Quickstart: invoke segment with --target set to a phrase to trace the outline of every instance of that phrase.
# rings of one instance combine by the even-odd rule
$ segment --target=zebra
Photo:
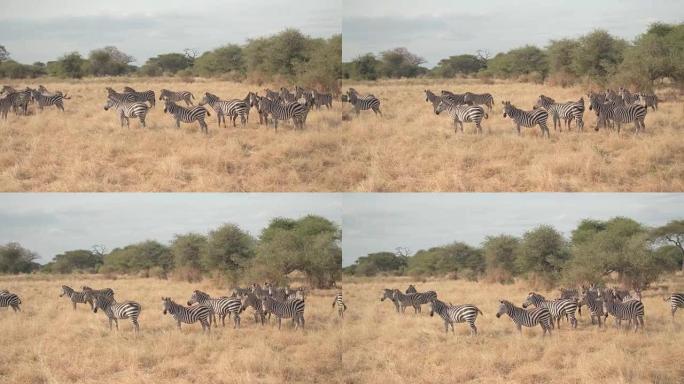
[[[552,316],[551,326],[554,327],[554,319],[557,323],[557,328],[560,329],[560,321],[563,316],[567,316],[568,317],[573,328],[577,328],[577,320],[574,313],[577,311],[578,303],[576,299],[547,300],[541,295],[531,291],[522,305],[523,309],[528,307],[526,306],[533,305],[538,308],[543,307],[548,308]]]
[[[298,98],[293,94],[285,87],[281,87],[280,91],[280,95],[281,99],[285,101],[287,103],[291,103],[297,101]]]
[[[529,327],[533,327],[539,324],[543,330],[543,338],[547,332],[551,335],[551,312],[546,308],[540,307],[532,309],[524,309],[516,306],[512,303],[506,300],[500,300],[500,305],[495,317],[499,318],[506,313],[515,323],[518,331],[522,334],[522,326]]]
[[[217,96],[208,92],[206,92],[199,104],[201,106],[208,104],[214,109],[218,117],[218,124],[219,128],[223,118],[224,127],[226,127],[225,116],[229,116],[232,120],[234,128],[236,126],[236,120],[238,116],[241,118],[241,122],[243,126],[246,124],[248,117],[250,108],[248,101],[235,99],[233,100],[222,100]]]
[[[141,310],[141,305],[134,301],[127,301],[119,303],[111,296],[103,295],[95,295],[95,301],[93,311],[95,314],[101,308],[108,318],[109,322],[110,332],[112,329],[112,322],[114,322],[118,331],[118,319],[130,319],[135,329],[135,333],[139,333],[139,325],[138,320]]]
[[[664,301],[668,301],[670,302],[672,318],[674,322],[675,311],[676,312],[678,308],[684,308],[684,293],[673,293],[668,297],[664,298]]]
[[[373,95],[369,95],[364,97],[360,97],[356,91],[351,87],[347,93],[347,101],[352,105],[357,116],[359,115],[361,110],[372,110],[376,114],[382,115],[380,108],[380,100]]]
[[[12,307],[14,312],[21,311],[20,306],[22,302],[18,295],[8,291],[4,291],[0,295],[0,307]]]
[[[577,288],[560,288],[560,294],[561,292],[559,299],[574,299],[572,298],[579,299],[580,296]]]
[[[66,96],[66,94],[64,94],[60,91],[50,92],[47,88],[42,85],[39,85],[38,87],[38,91],[42,94],[48,96],[57,95],[61,95]]]
[[[630,290],[623,290],[621,296],[616,290],[616,296],[623,302],[624,302],[632,300],[636,300],[640,301],[642,300],[641,289],[637,287],[637,288],[634,289],[634,293],[633,295],[628,291]]]
[[[466,104],[479,105],[483,105],[487,106],[488,110],[492,111],[494,103],[494,98],[490,93],[478,94],[472,93],[467,91],[464,95],[464,100]]]
[[[64,112],[63,99],[70,99],[64,95],[60,94],[48,95],[42,94],[36,90],[31,90],[33,100],[38,104],[39,109],[43,110],[42,109],[47,106],[55,106]]]
[[[465,94],[456,94],[449,91],[443,90],[442,89],[441,94],[442,99],[447,101],[451,104],[458,105],[463,105],[468,104],[465,99]]]
[[[619,93],[611,89],[607,89],[604,96],[605,100],[606,101],[613,102],[617,105],[624,105],[624,100]]]
[[[598,292],[594,290],[587,289],[583,289],[578,305],[586,305],[589,309],[592,326],[596,321],[600,329],[602,325],[601,318],[602,316],[604,318],[603,323],[609,314],[604,312],[603,303]]]
[[[280,104],[267,98],[257,96],[258,102],[258,107],[263,114],[270,115],[274,123],[274,128],[277,132],[278,123],[279,119],[284,121],[292,119],[295,127],[303,129],[304,124],[308,111],[306,106],[296,102],[284,104]]]
[[[520,129],[521,126],[528,127],[533,127],[538,124],[542,133],[542,138],[545,134],[547,138],[550,138],[550,133],[547,126],[548,112],[543,109],[537,109],[530,111],[525,111],[517,108],[508,101],[502,101],[504,108],[503,118],[510,117],[515,122],[518,134],[519,135],[521,134]]]
[[[265,89],[266,98],[270,99],[270,100],[279,102],[283,100],[282,99],[281,96],[279,92],[273,91],[267,88],[268,89]]]
[[[8,111],[12,108],[13,104],[13,100],[8,96],[0,98],[0,115],[3,119],[7,119]]]
[[[604,291],[602,295],[604,311],[613,316],[615,327],[619,327],[622,320],[629,320],[630,324],[633,322],[635,327],[635,333],[641,327],[643,330],[644,324],[644,319],[643,319],[645,312],[644,305],[641,301],[635,300],[631,300],[624,302],[620,302],[614,289],[610,290]]]
[[[403,294],[399,289],[393,289],[393,296],[400,308],[402,313],[404,313],[406,307],[411,306],[413,307],[416,314],[421,312],[422,308],[422,304],[428,304],[432,299],[436,299],[437,295],[435,291],[429,291],[425,292],[408,294]]]
[[[627,123],[634,122],[635,128],[635,134],[638,134],[643,128],[644,132],[646,128],[644,121],[647,113],[647,109],[645,106],[638,104],[632,104],[625,106],[617,106],[613,108],[613,120],[616,125],[617,123],[617,132],[620,133],[621,125],[623,123]]]
[[[454,129],[456,134],[458,131],[458,127],[459,123],[463,133],[463,122],[472,122],[475,124],[477,133],[481,135],[482,131],[481,122],[483,117],[488,119],[488,115],[481,106],[475,105],[459,105],[451,104],[444,100],[442,100],[435,110],[435,114],[439,115],[442,111],[447,111],[453,119]]]
[[[478,313],[483,315],[482,311],[475,306],[470,304],[456,305],[449,305],[435,298],[430,301],[430,314],[431,318],[436,312],[444,320],[445,332],[448,334],[449,325],[451,325],[452,333],[455,333],[454,328],[454,323],[461,323],[465,322],[470,326],[471,335],[477,335],[477,329],[475,323]]]
[[[565,121],[567,130],[570,130],[570,124],[573,119],[576,120],[578,129],[582,130],[584,126],[583,120],[584,106],[584,100],[582,97],[578,102],[557,103],[551,98],[544,95],[540,95],[534,108],[543,108],[553,116],[554,130],[556,130],[557,124],[562,132],[561,118]]]
[[[268,290],[267,289],[265,290],[257,283],[253,283],[251,287],[251,291],[259,298],[263,297],[263,296],[268,294]]]
[[[408,294],[413,293],[417,293],[417,291],[414,285],[412,284],[411,283],[407,289],[406,289],[405,293]]]
[[[204,120],[206,116],[211,116],[208,110],[202,106],[195,106],[191,108],[185,108],[168,99],[165,102],[164,112],[173,115],[176,121],[177,128],[180,128],[180,122],[189,123],[196,121],[200,124],[201,131],[206,134],[208,134],[208,126]]]
[[[110,87],[106,87],[105,89],[107,90],[108,94],[108,98],[114,99],[118,101],[127,102],[132,103],[137,102],[135,94],[130,92],[119,93],[112,88]]]
[[[191,99],[194,99],[194,95],[188,91],[173,91],[166,89],[162,89],[160,92],[159,100],[167,99],[173,102],[178,102],[182,100],[186,102],[186,106],[193,106]]]
[[[18,115],[20,111],[24,115],[28,115],[28,105],[32,98],[31,90],[27,87],[26,89],[19,91],[9,91],[6,97],[11,101],[13,111]]]
[[[324,106],[328,109],[332,109],[333,97],[331,93],[321,93],[316,90],[313,90],[312,92],[314,104],[315,104],[316,109],[321,109],[322,106]]]
[[[642,103],[646,108],[651,107],[653,111],[657,110],[658,108],[658,101],[659,101],[658,97],[654,94],[648,94],[641,92],[636,94],[637,100],[637,102]]]
[[[189,307],[185,307],[176,303],[169,297],[162,297],[163,311],[164,316],[168,313],[172,315],[176,321],[178,329],[181,330],[181,323],[192,324],[196,322],[200,322],[203,332],[206,332],[210,333],[211,329],[211,323],[209,318],[211,314],[212,310],[209,306],[203,305],[197,305]]]
[[[73,310],[76,310],[76,304],[81,303],[85,304],[86,303],[90,304],[92,310],[94,303],[93,305],[92,297],[84,292],[75,291],[70,287],[62,284],[62,293],[58,296],[61,297],[65,296],[69,297],[73,305]]]
[[[397,300],[395,299],[394,294],[394,289],[388,289],[384,288],[383,295],[380,299],[380,301],[384,301],[385,299],[389,299],[394,305],[397,313],[399,313],[399,304]]]
[[[254,310],[255,323],[261,322],[261,325],[264,325],[265,321],[266,314],[262,306],[262,302],[256,294],[250,291],[242,296],[243,297],[242,302],[240,309],[240,312],[242,312],[251,306]]]
[[[232,314],[234,319],[234,328],[240,328],[240,319],[239,315],[242,304],[241,300],[236,298],[223,297],[219,298],[212,298],[206,293],[198,290],[194,290],[192,295],[186,304],[189,306],[196,303],[210,307],[212,310],[210,319],[210,323],[213,321],[214,326],[217,326],[216,315],[218,314],[222,322],[222,326],[225,327],[225,317],[230,314]]]
[[[621,87],[620,86],[618,94],[626,106],[635,103],[638,99],[638,95],[636,94],[632,94],[628,89]]]
[[[442,97],[435,94],[430,90],[426,89],[424,90],[426,97],[426,102],[430,102],[433,106],[433,110],[436,110],[438,106],[442,101]]]
[[[149,102],[151,107],[155,107],[156,103],[155,92],[151,90],[144,91],[138,92],[130,92],[118,93],[111,88],[112,87],[107,87],[108,92],[110,97],[113,96],[116,98],[122,99],[123,101],[134,102]]]
[[[142,127],[146,127],[145,122],[145,118],[149,108],[146,103],[124,101],[115,97],[110,96],[104,106],[104,110],[106,111],[112,108],[118,112],[120,118],[121,126],[122,128],[125,122],[127,127],[130,127],[130,122],[129,118],[133,118],[137,117],[140,121]]]
[[[129,86],[125,86],[123,89],[123,92],[126,93],[133,93],[137,92],[136,90]]]
[[[245,288],[237,287],[233,289],[230,295],[232,297],[243,297],[248,294],[252,292],[250,288]]]
[[[597,121],[595,131],[598,131],[601,124],[606,128],[608,123],[612,123],[614,116],[614,109],[617,104],[613,101],[608,101],[601,94],[590,93],[588,96],[590,104],[589,109],[594,111],[597,117]]]
[[[332,305],[333,308],[337,307],[338,317],[343,318],[344,316],[344,312],[346,311],[347,307],[343,300],[343,296],[342,292],[338,292],[335,296]]]
[[[269,296],[264,296],[262,299],[262,307],[266,312],[271,313],[276,316],[279,330],[281,327],[281,318],[292,318],[297,330],[300,326],[304,328],[305,323],[304,316],[305,302],[300,299],[296,299],[283,302],[275,300],[275,299]]]

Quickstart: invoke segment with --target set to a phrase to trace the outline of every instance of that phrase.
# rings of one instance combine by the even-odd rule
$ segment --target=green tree
[[[524,47],[518,48],[511,50],[506,53],[499,53],[487,63],[487,72],[499,77],[513,77],[522,75],[538,73],[544,79],[549,72],[548,61],[545,52],[537,47],[528,45]]]
[[[0,62],[2,62],[10,59],[10,53],[9,53],[4,45],[0,45]]]
[[[129,64],[134,61],[133,57],[121,51],[117,48],[112,46],[108,46],[103,48],[91,51],[89,55],[89,65],[90,73],[95,76],[116,76],[125,74],[129,72]]]
[[[144,65],[140,69],[141,73],[148,76],[159,76],[165,73],[175,74],[177,72],[192,67],[194,60],[186,55],[179,53],[169,53],[165,54],[161,54],[155,57],[148,59]]]
[[[500,282],[510,282],[516,273],[515,261],[520,241],[517,237],[506,235],[500,235],[496,236],[488,236],[482,244],[482,251],[485,262],[487,273],[493,276],[501,276],[497,279]]]
[[[87,63],[78,52],[73,52],[64,55],[55,62],[48,62],[47,69],[51,75],[63,78],[80,78],[84,76],[85,72],[84,68]]]
[[[358,57],[347,63],[344,77],[356,80],[376,80],[380,75],[380,67],[381,63],[371,52]]]
[[[436,247],[419,251],[412,257],[408,261],[407,273],[413,275],[442,276],[455,273],[464,276],[469,279],[476,279],[478,275],[484,271],[485,263],[481,251],[466,244],[460,242],[456,242],[446,246]]]
[[[239,46],[234,44],[230,44],[205,53],[195,60],[193,67],[195,72],[200,76],[214,76],[232,73],[243,74],[246,72],[245,59],[243,55],[243,49]]]
[[[469,75],[474,74],[487,67],[487,60],[478,56],[465,54],[463,55],[450,56],[449,58],[440,60],[436,67],[432,70],[433,74],[439,77],[451,78],[457,75]]]
[[[207,251],[204,256],[203,263],[205,270],[217,270],[223,273],[231,273],[235,274],[243,271],[254,256],[256,243],[254,238],[234,224],[225,224],[209,233],[207,240]]]
[[[427,73],[427,68],[419,66],[425,62],[424,59],[408,51],[406,48],[401,47],[382,52],[380,53],[381,71],[382,75],[389,78],[414,77]]]
[[[187,233],[189,234],[176,235],[170,246],[175,266],[180,267],[188,268],[195,271],[201,271],[202,261],[205,257],[207,249],[207,238],[201,234],[193,233]]]
[[[600,82],[604,82],[608,76],[616,72],[618,65],[622,62],[624,52],[628,45],[626,41],[612,36],[605,30],[597,30],[579,38],[572,64],[575,73],[587,76]]]
[[[17,243],[13,242],[0,246],[0,274],[8,274],[29,273],[39,268],[39,266],[35,261],[38,257],[35,253],[23,247]]]
[[[559,278],[559,275],[563,267],[570,256],[566,242],[562,235],[552,227],[547,225],[542,225],[525,233],[519,246],[515,264],[518,271],[522,274],[532,275],[543,279],[548,282],[552,282]]]
[[[46,267],[46,271],[54,273],[62,273],[83,272],[94,273],[103,262],[102,256],[93,252],[94,251],[81,249],[79,250],[71,250],[55,256],[51,262]]]
[[[684,220],[673,220],[663,226],[653,229],[651,233],[651,237],[656,243],[661,242],[665,242],[670,244],[680,251],[682,258],[681,270],[684,271]]]
[[[570,39],[563,39],[559,40],[552,40],[547,48],[549,68],[550,72],[558,72],[576,75],[573,65],[573,61],[576,55],[576,51],[579,46],[578,40]]]
[[[355,263],[355,273],[359,275],[370,276],[374,276],[379,273],[390,273],[401,274],[408,264],[408,257],[391,252],[377,252],[358,258]]]

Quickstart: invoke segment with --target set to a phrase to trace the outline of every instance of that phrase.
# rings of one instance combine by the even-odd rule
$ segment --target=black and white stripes
[[[93,310],[96,314],[99,308],[108,316],[110,331],[112,328],[112,322],[116,323],[116,328],[118,331],[118,319],[129,319],[133,325],[136,333],[139,333],[139,325],[138,320],[141,310],[141,306],[139,303],[132,301],[127,301],[119,303],[111,296],[99,294],[94,296],[94,306]]]
[[[208,306],[212,309],[211,318],[215,327],[217,325],[216,318],[217,314],[222,322],[222,326],[225,326],[225,317],[230,314],[232,314],[234,321],[234,328],[240,328],[240,317],[239,315],[241,311],[242,303],[239,298],[228,297],[212,298],[207,293],[197,290],[195,290],[187,303],[188,305],[197,304]]]
[[[503,101],[504,111],[503,118],[510,117],[515,122],[518,134],[520,136],[520,127],[534,127],[535,125],[539,125],[543,136],[550,137],[548,126],[547,128],[548,112],[543,109],[535,109],[531,111],[525,111],[517,108],[508,101]]]
[[[678,308],[684,308],[684,293],[673,293],[668,297],[664,299],[665,301],[670,303],[670,307],[673,320],[674,320],[675,312],[676,312]]]
[[[496,316],[498,318],[504,314],[509,316],[515,324],[519,332],[522,332],[521,326],[530,327],[540,325],[543,330],[543,336],[545,336],[547,332],[551,335],[551,312],[546,308],[540,307],[532,309],[525,309],[518,307],[506,300],[500,300],[500,304]]]
[[[177,326],[180,331],[181,327],[181,323],[192,324],[199,321],[202,326],[203,332],[210,332],[211,327],[210,318],[212,310],[210,306],[200,304],[189,307],[186,307],[176,303],[170,297],[162,297],[163,313],[164,315],[171,314],[177,322]]]
[[[163,100],[165,99],[174,102],[184,101],[186,104],[186,106],[192,106],[193,104],[191,100],[194,99],[194,95],[188,91],[173,91],[166,89],[162,89],[160,92],[159,100]]]
[[[332,305],[333,308],[337,308],[338,315],[341,319],[342,318],[344,317],[344,313],[347,309],[346,305],[343,300],[343,296],[342,292],[338,292],[335,296]]]
[[[125,121],[127,127],[130,127],[130,118],[138,118],[142,127],[145,127],[145,119],[149,109],[146,103],[125,101],[121,98],[113,97],[110,96],[104,106],[104,110],[114,109],[120,117],[121,126],[123,127]]]
[[[305,324],[304,315],[305,304],[303,300],[299,299],[289,300],[284,302],[278,301],[269,296],[264,296],[262,299],[262,306],[264,310],[276,316],[279,330],[281,327],[281,319],[286,318],[292,318],[295,324],[295,329],[301,327],[303,328]]]
[[[380,100],[373,95],[360,96],[356,90],[352,88],[350,88],[347,93],[347,100],[352,106],[357,116],[361,111],[366,110],[372,110],[376,114],[382,115],[380,108]]]
[[[470,304],[456,305],[449,305],[435,298],[430,301],[431,308],[430,312],[430,316],[433,316],[435,312],[444,320],[445,330],[447,334],[450,325],[453,333],[454,333],[454,323],[462,323],[464,322],[468,324],[473,335],[477,334],[477,329],[475,322],[478,314],[482,314],[481,310],[475,306]]]
[[[452,117],[454,126],[454,132],[457,132],[459,124],[461,128],[461,132],[463,132],[463,122],[471,122],[475,124],[477,133],[481,135],[482,131],[481,122],[483,118],[489,117],[482,107],[475,105],[459,105],[451,104],[444,99],[443,99],[435,109],[435,114],[439,115],[441,112],[446,111]]]
[[[177,128],[180,128],[180,122],[188,123],[192,123],[196,121],[200,124],[201,131],[206,134],[208,134],[208,126],[204,120],[206,116],[210,116],[210,114],[206,108],[202,106],[196,106],[189,108],[185,108],[176,104],[175,102],[166,99],[165,104],[164,112],[173,115],[176,121]]]
[[[0,308],[5,307],[11,307],[15,313],[16,312],[21,311],[20,306],[22,302],[18,295],[5,290],[2,291],[0,291]]]

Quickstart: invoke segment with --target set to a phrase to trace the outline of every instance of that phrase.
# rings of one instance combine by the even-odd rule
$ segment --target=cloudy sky
[[[55,255],[67,250],[88,249],[97,244],[104,245],[108,249],[150,239],[166,242],[172,239],[174,234],[192,232],[206,233],[224,223],[234,223],[257,236],[273,217],[299,218],[308,214],[320,215],[341,224],[341,195],[320,193],[238,194],[151,194],[115,193],[77,194],[27,193],[22,194],[0,194],[0,243],[17,242],[39,254],[41,263],[47,262]]]
[[[446,194],[343,194],[343,266],[351,265],[358,257],[380,251],[393,251],[398,247],[406,247],[412,252],[457,241],[462,241],[472,245],[479,245],[487,235],[507,234],[518,235],[541,224],[548,224],[568,235],[583,218],[608,219],[617,216],[626,216],[651,226],[661,225],[673,219],[684,219],[684,194],[668,194],[664,193],[644,194],[631,193],[613,194],[556,193],[490,194],[483,193],[471,194],[462,193]]]
[[[580,36],[598,28],[606,29],[613,34],[630,40],[644,32],[649,24],[656,21],[684,22],[684,7],[681,0],[583,0],[561,1],[535,0],[498,0],[476,1],[454,0],[422,0],[418,1],[396,0],[343,0],[343,60],[348,61],[359,55],[369,52],[375,53],[397,47],[405,47],[426,59],[429,67],[434,66],[440,59],[459,54],[472,54],[479,50],[487,50],[491,55],[527,44],[544,46],[552,39]]]
[[[202,52],[229,43],[244,43],[247,39],[277,33],[286,28],[296,28],[306,34],[316,37],[326,37],[340,33],[342,0],[299,0],[295,2],[282,0],[251,1],[235,0],[146,0],[142,1],[124,0],[111,1],[95,0],[2,0],[0,7],[0,45],[4,45],[16,61],[27,63],[53,60],[67,52],[78,51],[85,55],[94,49],[112,45],[135,57],[138,65],[144,63],[146,59],[161,53],[181,52],[186,48],[192,48]]]

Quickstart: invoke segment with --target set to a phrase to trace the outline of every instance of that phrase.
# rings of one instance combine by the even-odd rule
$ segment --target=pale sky
[[[124,0],[111,1],[95,0],[0,0],[0,45],[4,45],[14,60],[25,63],[53,60],[67,52],[78,51],[84,55],[97,48],[112,45],[135,57],[139,66],[149,58],[161,53],[182,52],[186,48],[196,48],[200,53],[229,43],[245,43],[248,38],[254,38],[277,33],[287,28],[295,28],[312,37],[327,37],[340,33],[342,0],[299,0],[295,2],[282,0],[253,1],[233,0],[146,0],[142,1]]]
[[[519,235],[541,224],[551,225],[567,236],[583,218],[606,220],[616,216],[625,216],[650,226],[661,225],[675,219],[684,219],[684,194],[653,193],[649,194],[633,193],[455,193],[448,194],[416,193],[355,194],[343,194],[343,267],[352,264],[357,258],[373,252],[393,251],[398,247],[406,247],[413,253],[419,250],[460,241],[478,247],[486,236],[502,234]]]
[[[473,54],[478,50],[486,50],[493,56],[497,53],[528,44],[544,46],[552,39],[580,36],[599,28],[608,30],[611,34],[630,40],[644,32],[649,24],[656,21],[684,22],[684,3],[680,0],[578,0],[566,1],[530,0],[498,0],[476,1],[454,0],[422,0],[418,1],[398,0],[343,0],[343,60],[348,61],[361,54],[374,53],[398,47],[405,47],[427,60],[426,66],[433,67],[441,59],[460,54]]]
[[[229,193],[94,193],[90,194],[80,193],[2,193],[0,197],[0,243],[17,242],[40,255],[39,263],[45,263],[55,255],[67,250],[88,249],[97,244],[105,245],[108,250],[149,239],[167,243],[176,234],[191,232],[206,233],[224,223],[233,223],[257,237],[273,217],[299,218],[309,214],[319,215],[341,224],[341,198],[339,194],[319,193],[251,193],[247,194]]]

